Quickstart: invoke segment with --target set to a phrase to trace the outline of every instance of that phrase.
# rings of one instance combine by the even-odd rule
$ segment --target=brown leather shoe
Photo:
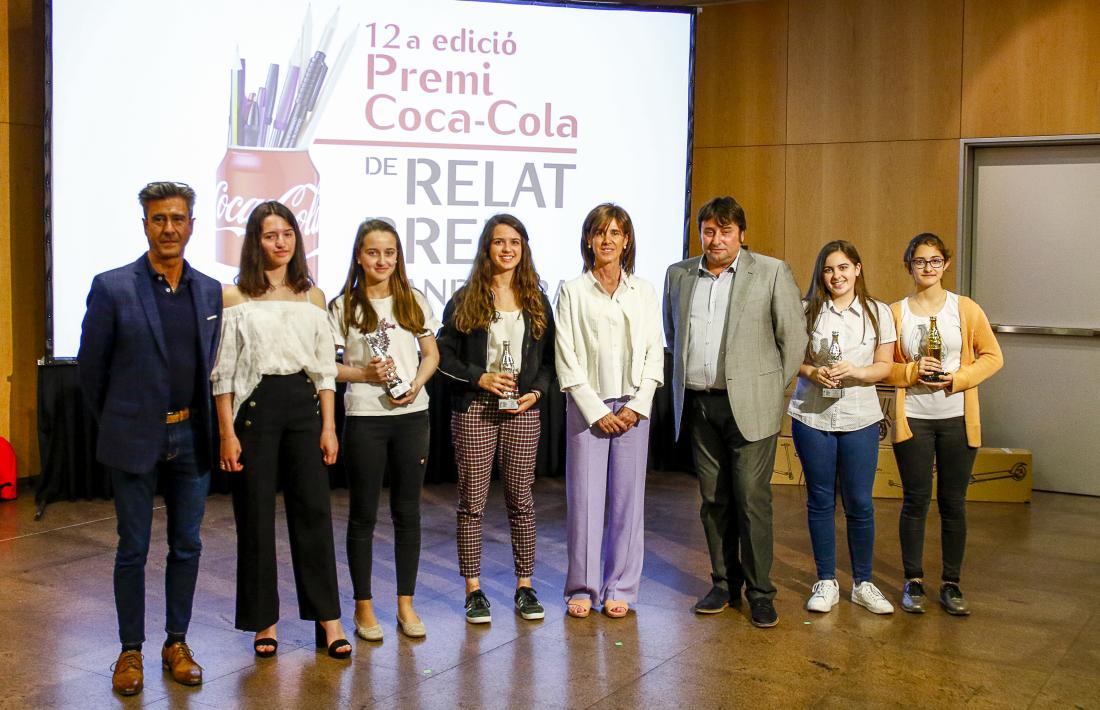
[[[113,668],[112,684],[114,691],[124,696],[131,696],[141,692],[143,687],[143,657],[140,651],[132,650],[122,651]]]
[[[180,684],[189,685],[197,685],[202,683],[202,667],[196,663],[191,650],[185,642],[176,642],[162,648],[162,665],[164,670],[170,671],[173,679]]]

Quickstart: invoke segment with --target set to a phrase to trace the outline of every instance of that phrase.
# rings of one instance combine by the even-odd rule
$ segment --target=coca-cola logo
[[[304,183],[290,187],[280,196],[276,198],[265,196],[248,197],[230,194],[228,180],[219,180],[217,184],[216,215],[219,230],[231,231],[239,236],[244,234],[249,215],[260,204],[275,199],[288,207],[295,216],[303,237],[317,235],[319,225],[319,189],[316,183]]]

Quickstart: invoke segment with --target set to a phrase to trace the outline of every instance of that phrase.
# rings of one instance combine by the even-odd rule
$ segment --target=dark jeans
[[[278,570],[276,557],[275,518],[277,485],[282,485],[300,619],[320,621],[337,619],[340,615],[328,474],[319,447],[321,424],[318,396],[308,376],[302,373],[290,375],[265,375],[247,401],[243,401],[234,427],[241,444],[242,471],[231,474],[233,506],[237,532],[237,577],[236,628],[247,631],[262,631],[279,620]]]
[[[771,479],[778,433],[754,442],[745,440],[737,426],[725,392],[700,393],[688,391],[685,407],[689,408],[692,447],[702,499],[700,513],[711,559],[713,583],[738,597],[743,583],[748,601],[775,598],[776,590],[770,579],[773,551]]]
[[[164,498],[166,507],[168,552],[165,579],[166,633],[183,635],[188,630],[201,550],[200,528],[204,513],[210,478],[209,470],[199,470],[194,445],[193,421],[187,421],[166,426],[166,437],[161,456],[152,471],[138,474],[108,468],[114,492],[118,538],[113,581],[120,640],[123,645],[136,645],[144,642],[145,590],[145,566],[150,544],[155,491],[159,477],[164,480]]]
[[[394,549],[398,596],[412,596],[415,591],[421,544],[420,500],[429,448],[429,412],[423,411],[400,415],[374,416],[347,416],[345,421],[342,447],[350,490],[350,508],[347,532],[347,552],[356,600],[372,600],[371,586],[373,538],[382,483],[388,466],[390,473],[390,508],[394,531]]]
[[[968,445],[964,416],[946,419],[927,419],[907,418],[914,437],[894,445],[894,452],[903,486],[903,501],[899,526],[903,565],[906,578],[923,577],[923,552],[925,524],[932,493],[933,463],[937,474],[937,498],[941,520],[942,580],[958,583],[960,577],[966,542],[965,498],[977,449]]]
[[[855,584],[871,579],[874,538],[874,511],[872,496],[878,457],[878,423],[850,432],[821,431],[794,419],[792,425],[792,438],[804,471],[807,494],[807,516],[818,579],[836,579],[836,545],[835,512],[838,481],[846,516],[848,548],[852,565],[852,577]]]

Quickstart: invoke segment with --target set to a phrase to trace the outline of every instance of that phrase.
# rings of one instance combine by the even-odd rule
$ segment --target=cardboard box
[[[1030,502],[1032,489],[1032,453],[1025,449],[993,448],[980,448],[976,458],[967,495],[967,501],[984,502]],[[805,485],[803,468],[790,436],[782,436],[778,439],[771,483],[775,485]],[[891,446],[881,446],[872,494],[876,498],[902,499],[902,485],[893,451]],[[933,470],[933,493],[936,485],[936,474]]]
[[[879,441],[881,446],[890,446],[893,440],[893,427],[895,388],[884,386],[876,386],[880,406],[884,417],[879,423]],[[790,399],[794,391],[789,387],[784,400],[784,413],[780,433],[781,437],[788,437],[792,436],[791,425],[791,417],[786,413],[790,403]]]
[[[967,501],[984,502],[1030,502],[1032,489],[1032,453],[1025,449],[993,448],[980,448],[972,472],[970,485],[967,494]],[[888,447],[881,447],[873,492],[873,498],[902,498],[902,484],[892,449]],[[936,475],[933,471],[933,491],[935,491]]]

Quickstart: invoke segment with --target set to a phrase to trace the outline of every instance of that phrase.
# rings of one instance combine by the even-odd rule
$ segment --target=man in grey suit
[[[743,583],[754,626],[769,627],[779,623],[773,602],[777,590],[770,580],[773,542],[770,480],[781,421],[784,389],[804,359],[807,338],[800,296],[789,266],[781,260],[752,253],[743,244],[746,228],[744,209],[731,197],[718,197],[703,205],[697,216],[704,255],[672,264],[665,273],[664,314],[666,341],[673,352],[672,391],[676,437],[680,435],[682,421],[689,430],[702,499],[700,512],[711,560],[712,589],[694,606],[697,613],[718,613],[739,601]]]

